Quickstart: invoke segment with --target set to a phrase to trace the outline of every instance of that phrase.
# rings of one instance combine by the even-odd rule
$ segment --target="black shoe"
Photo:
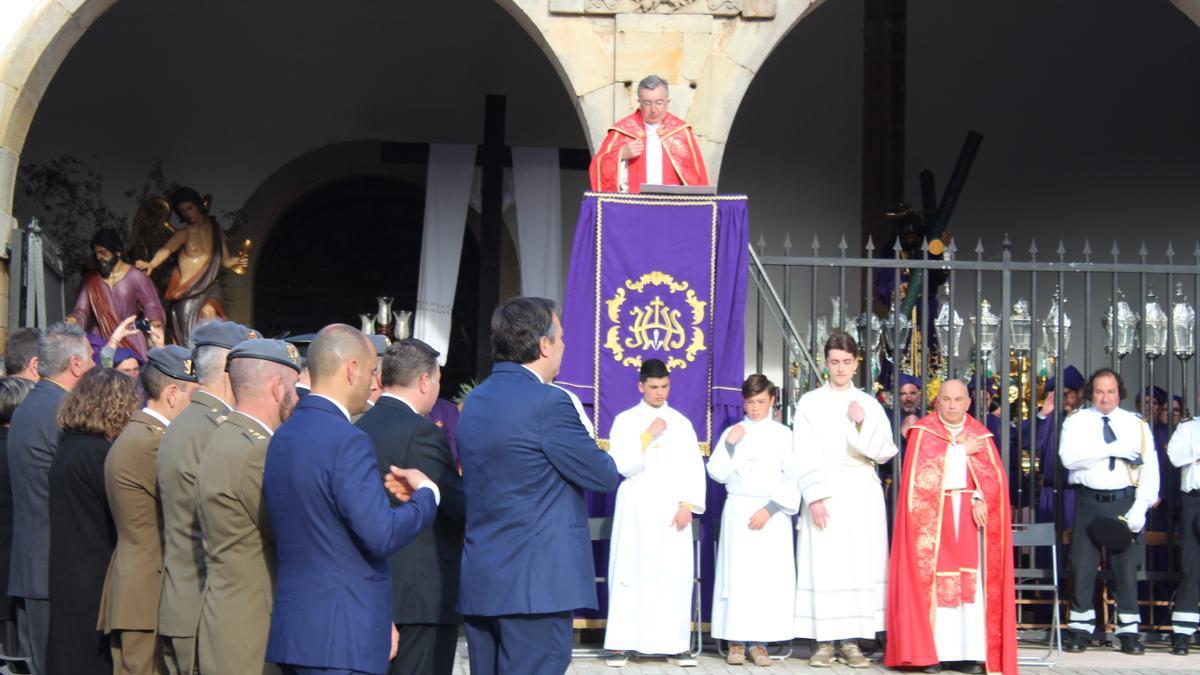
[[[934,664],[924,668],[923,673],[940,673],[944,670],[942,664],[938,663],[939,664]]]
[[[1186,656],[1189,652],[1189,647],[1191,640],[1191,636],[1177,633],[1173,633],[1170,638],[1171,644],[1171,653],[1174,655]]]
[[[1118,636],[1121,646],[1121,652],[1130,655],[1140,655],[1144,654],[1144,647],[1141,641],[1140,635],[1136,634],[1122,634]]]
[[[1082,653],[1086,651],[1088,644],[1088,639],[1085,633],[1077,631],[1069,631],[1064,634],[1063,639],[1063,650],[1068,653]]]
[[[981,675],[984,671],[982,666],[980,663],[972,661],[963,661],[951,664],[951,668],[956,671],[962,673],[966,673],[972,675]]]

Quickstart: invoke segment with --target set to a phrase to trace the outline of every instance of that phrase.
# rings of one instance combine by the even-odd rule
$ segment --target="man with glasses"
[[[641,185],[708,185],[705,165],[690,125],[668,112],[669,90],[666,81],[656,75],[650,75],[637,84],[638,109],[612,126],[592,160],[589,172],[592,191],[639,193]]]

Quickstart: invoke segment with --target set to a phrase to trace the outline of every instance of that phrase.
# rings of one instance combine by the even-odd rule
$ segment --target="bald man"
[[[269,442],[263,481],[263,495],[277,550],[274,604],[266,657],[286,674],[386,673],[396,638],[392,624],[392,587],[387,557],[407,544],[434,521],[440,496],[437,486],[417,469],[393,470],[394,495],[405,503],[394,509],[390,506],[370,437],[351,423],[352,416],[365,410],[376,367],[375,348],[366,336],[351,326],[335,324],[320,331],[306,354],[313,392],[304,398]]]

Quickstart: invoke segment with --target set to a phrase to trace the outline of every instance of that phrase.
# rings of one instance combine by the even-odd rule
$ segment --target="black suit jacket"
[[[412,542],[388,558],[393,586],[393,621],[398,624],[461,624],[461,616],[455,611],[460,585],[460,565],[464,533],[465,511],[462,482],[444,432],[426,417],[417,414],[403,401],[384,395],[356,424],[369,435],[375,447],[381,472],[386,472],[390,465],[421,470],[439,487],[441,499],[433,526],[420,533]]]

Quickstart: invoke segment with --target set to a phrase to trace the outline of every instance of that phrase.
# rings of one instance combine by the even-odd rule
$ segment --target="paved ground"
[[[1094,647],[1082,654],[1074,655],[1064,654],[1062,660],[1052,668],[1021,666],[1021,673],[1035,675],[1172,675],[1183,673],[1200,673],[1200,650],[1193,648],[1192,654],[1186,657],[1171,656],[1165,645],[1150,645],[1145,655],[1139,657],[1127,656],[1114,649],[1103,647]],[[701,675],[714,673],[751,675],[757,671],[780,673],[810,672],[825,675],[861,675],[876,672],[895,672],[878,665],[873,669],[856,670],[842,664],[826,669],[809,668],[806,661],[807,649],[800,647],[794,657],[781,661],[776,661],[769,671],[751,665],[741,666],[729,666],[715,653],[706,652],[700,656],[698,666],[693,668],[680,668],[661,659],[631,660],[627,666],[619,669],[606,667],[602,660],[594,658],[576,658],[567,673],[597,675],[632,675],[655,674]],[[470,674],[465,642],[461,642],[456,673],[466,675]],[[1021,649],[1021,656],[1040,656],[1045,650]],[[954,675],[953,671],[946,671],[946,675]]]

